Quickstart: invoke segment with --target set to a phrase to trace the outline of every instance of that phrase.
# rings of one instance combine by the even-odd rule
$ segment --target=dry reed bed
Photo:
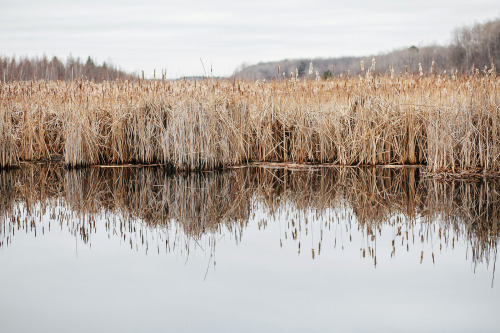
[[[306,212],[315,210],[319,225],[326,223],[339,223],[354,217],[358,223],[353,225],[374,239],[380,227],[390,225],[402,239],[406,231],[406,247],[411,240],[438,239],[446,245],[461,237],[468,241],[475,263],[487,260],[496,253],[500,223],[500,184],[496,182],[455,182],[445,183],[421,177],[417,169],[322,168],[315,172],[293,171],[285,169],[257,168],[243,168],[221,173],[198,173],[169,176],[160,168],[87,168],[67,171],[59,166],[33,166],[11,171],[0,171],[0,197],[2,201],[0,216],[0,233],[4,236],[0,243],[9,243],[9,230],[37,230],[37,221],[45,211],[50,210],[52,218],[61,224],[65,224],[86,242],[95,228],[96,218],[111,220],[120,215],[118,235],[136,229],[139,220],[147,229],[138,229],[141,235],[151,228],[170,228],[174,222],[188,238],[199,239],[206,234],[216,234],[226,229],[241,236],[256,207],[263,207],[271,217],[283,213],[291,213],[287,228],[289,237],[297,241],[297,229],[308,231]],[[325,216],[333,210],[339,215],[330,220]],[[57,212],[57,207],[62,207],[66,215]],[[368,252],[375,257],[372,250],[368,244]],[[440,230],[430,230],[437,224]]]
[[[70,82],[20,82],[0,85],[0,167],[16,166],[21,161],[43,160],[61,156],[66,164],[71,167],[101,164],[165,164],[179,170],[208,170],[256,161],[331,163],[342,165],[425,164],[429,172],[500,172],[500,79],[493,70],[489,73],[466,76],[444,75],[415,76],[411,75],[343,78],[325,81],[286,79],[268,82],[253,82],[218,80],[166,82],[156,81],[106,82],[99,84],[81,80]]]

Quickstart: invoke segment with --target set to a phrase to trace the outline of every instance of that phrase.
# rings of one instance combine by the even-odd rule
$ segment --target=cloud
[[[2,11],[0,15],[0,52],[6,55],[40,55],[44,52],[48,54],[63,57],[71,53],[82,58],[91,55],[103,60],[111,58],[113,62],[130,71],[143,69],[152,75],[153,69],[169,67],[172,75],[197,75],[201,73],[200,57],[213,62],[216,75],[226,75],[231,73],[235,67],[244,61],[254,62],[299,57],[321,57],[369,54],[404,46],[432,42],[447,42],[452,29],[457,26],[496,17],[490,10],[496,6],[496,1],[453,1],[436,3],[432,1],[372,1],[342,2],[320,1],[255,1],[251,2],[211,1],[158,2],[154,1],[86,1],[78,2],[56,1],[27,1],[1,1]]]

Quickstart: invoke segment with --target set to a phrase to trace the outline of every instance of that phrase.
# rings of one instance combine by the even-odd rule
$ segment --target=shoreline
[[[500,172],[494,172],[483,170],[458,170],[455,172],[444,171],[438,172],[430,172],[426,170],[427,165],[409,165],[391,164],[369,165],[343,165],[331,163],[306,163],[284,162],[251,162],[208,170],[174,170],[171,165],[165,164],[135,164],[131,163],[125,164],[100,164],[84,166],[70,167],[59,159],[55,160],[25,161],[21,161],[19,165],[7,168],[0,169],[0,171],[5,171],[21,169],[26,166],[38,165],[45,166],[53,165],[68,170],[75,170],[97,168],[164,168],[167,173],[172,174],[201,173],[214,172],[222,172],[230,170],[246,168],[257,168],[284,169],[290,171],[306,171],[304,172],[318,171],[322,168],[333,168],[340,169],[344,168],[377,169],[419,169],[420,174],[426,178],[449,181],[457,180],[464,181],[479,181],[483,180],[490,181],[500,180]]]

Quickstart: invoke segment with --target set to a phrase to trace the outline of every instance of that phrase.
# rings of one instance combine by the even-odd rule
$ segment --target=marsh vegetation
[[[253,82],[222,80],[186,81],[111,81],[100,83],[78,80],[66,82],[28,81],[1,84],[0,89],[0,167],[13,167],[24,161],[50,160],[58,157],[69,167],[109,164],[161,164],[177,170],[210,170],[256,162],[287,162],[317,164],[329,163],[340,165],[424,165],[429,172],[470,173],[497,175],[500,170],[500,80],[494,68],[465,75],[455,73],[435,73],[431,67],[427,73],[377,76],[372,74],[375,68],[375,59],[370,68],[363,68],[363,75],[323,80],[319,78],[300,79],[294,75],[270,82]]]

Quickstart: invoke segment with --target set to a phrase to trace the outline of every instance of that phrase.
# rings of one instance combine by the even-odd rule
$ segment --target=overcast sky
[[[5,56],[38,55],[57,56],[65,59],[68,54],[85,59],[89,54],[100,63],[111,60],[114,64],[128,71],[144,71],[151,77],[154,70],[166,69],[169,77],[203,74],[202,59],[207,71],[212,67],[214,75],[230,75],[239,64],[302,57],[329,57],[347,55],[370,55],[405,46],[449,42],[451,31],[457,27],[500,17],[500,5],[498,0],[405,1],[395,0],[322,1],[318,0],[298,1],[293,0],[279,1],[266,0],[240,1],[184,0],[170,1],[110,0],[62,1],[20,0],[10,1],[0,0],[0,54]]]

